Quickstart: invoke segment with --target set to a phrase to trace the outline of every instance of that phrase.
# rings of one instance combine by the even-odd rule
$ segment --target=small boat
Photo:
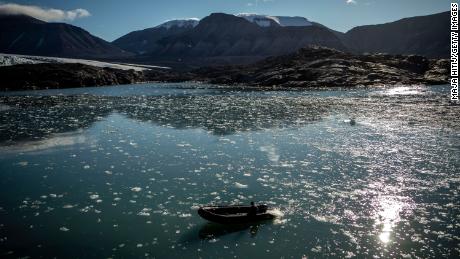
[[[251,206],[237,205],[232,206],[209,206],[199,207],[198,214],[203,218],[210,221],[223,224],[237,224],[246,223],[265,220],[269,220],[275,218],[274,214],[267,213],[268,205],[257,205],[257,213],[254,215],[249,215],[250,209],[251,211]]]

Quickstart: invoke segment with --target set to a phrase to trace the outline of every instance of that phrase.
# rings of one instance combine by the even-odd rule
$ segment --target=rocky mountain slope
[[[449,57],[450,23],[450,11],[431,15],[408,18],[393,22],[384,24],[362,26],[356,27],[346,33],[343,38],[344,43],[348,49],[356,53],[377,53],[400,54],[412,54],[423,55],[428,57],[445,58]]]
[[[272,56],[288,54],[308,45],[315,45],[348,51],[357,54],[368,53],[409,54],[422,55],[431,58],[448,58],[449,38],[449,12],[438,14],[408,18],[386,24],[362,26],[354,28],[346,33],[335,31],[325,26],[302,17],[292,17],[245,14],[232,15],[220,13],[214,13],[202,19],[197,25],[170,29],[159,27],[131,33],[115,41],[120,47],[127,50],[145,54],[137,57],[134,62],[153,63],[179,68],[186,67],[196,67],[241,64],[248,64]]]
[[[186,20],[174,20],[166,22],[155,27],[131,32],[119,38],[112,42],[116,46],[127,51],[139,54],[144,54],[151,51],[157,41],[163,38],[187,32],[194,28],[198,23],[198,19],[190,19]]]
[[[292,26],[286,27],[278,26],[262,27],[243,18],[221,13],[215,13],[202,19],[198,25],[190,31],[174,36],[164,38],[158,41],[153,47],[152,52],[148,54],[148,58],[152,60],[173,60],[186,62],[191,59],[195,61],[200,60],[206,60],[205,64],[209,64],[210,59],[218,60],[219,59],[227,63],[236,63],[243,58],[247,58],[246,62],[259,60],[266,57],[286,54],[299,49],[304,46],[314,44],[344,50],[345,46],[341,42],[330,30],[317,26]]]
[[[157,71],[150,71],[149,78],[164,81],[200,81],[215,84],[290,88],[295,87],[303,88],[314,87],[332,87],[336,86],[345,87],[408,84],[444,84],[448,82],[449,70],[449,60],[428,59],[422,56],[411,56],[376,54],[370,55],[355,55],[327,48],[317,47],[309,47],[301,49],[295,53],[282,56],[269,58],[251,65],[212,67],[203,68],[187,73],[180,73]]]
[[[63,23],[49,23],[24,15],[0,15],[0,53],[8,53],[45,56],[65,57],[88,58],[103,58],[124,57],[129,56],[127,52],[97,37],[78,27]]]

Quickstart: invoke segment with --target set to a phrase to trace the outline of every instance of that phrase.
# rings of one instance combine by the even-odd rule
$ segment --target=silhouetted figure
[[[249,203],[251,204],[251,206],[248,213],[248,216],[255,216],[257,214],[258,210],[254,203],[254,202]]]

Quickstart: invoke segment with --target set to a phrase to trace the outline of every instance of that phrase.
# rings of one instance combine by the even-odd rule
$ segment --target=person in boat
[[[251,206],[249,210],[248,215],[249,216],[254,216],[258,213],[258,209],[256,205],[255,207],[255,204],[252,200],[250,204]]]

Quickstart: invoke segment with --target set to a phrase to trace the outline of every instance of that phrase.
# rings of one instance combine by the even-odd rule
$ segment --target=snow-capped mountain
[[[245,19],[253,23],[255,23],[261,27],[280,26],[284,27],[293,26],[298,27],[307,26],[311,26],[312,24],[307,18],[296,16],[293,17],[289,16],[274,16],[242,13],[235,15]]]
[[[131,32],[113,41],[113,44],[125,50],[139,54],[144,54],[150,52],[158,47],[158,41],[165,38],[189,32],[198,26],[202,20],[195,18],[188,18],[184,19],[180,19],[170,20],[151,28]],[[245,20],[258,25],[258,27],[270,27],[274,28],[281,27],[313,27],[314,24],[303,17],[275,16],[262,15],[241,13],[236,15],[227,15],[235,18],[235,22],[244,18]],[[219,28],[216,32],[216,36],[222,33],[218,31],[225,31],[226,28]],[[243,24],[241,29],[244,30],[245,25]]]
[[[151,51],[147,55],[151,60],[166,61],[194,62],[199,65],[230,64],[252,62],[266,57],[287,54],[309,45],[317,45],[344,50],[345,48],[338,38],[329,29],[318,26],[281,26],[277,19],[257,20],[259,24],[249,21],[245,18],[223,13],[214,13],[201,20],[197,26],[187,32],[161,39],[152,45]],[[272,25],[269,27],[262,27],[259,25]]]
[[[170,29],[174,27],[185,28],[192,28],[198,25],[199,21],[199,19],[197,18],[189,18],[185,19],[182,19],[170,20],[163,23],[155,27],[158,28],[163,28]]]
[[[125,50],[139,54],[143,54],[150,51],[154,48],[157,41],[163,38],[172,36],[189,31],[198,25],[200,19],[194,18],[187,18],[189,19],[170,20],[152,28],[148,28],[143,30],[134,31],[127,34],[113,41],[113,44]]]

